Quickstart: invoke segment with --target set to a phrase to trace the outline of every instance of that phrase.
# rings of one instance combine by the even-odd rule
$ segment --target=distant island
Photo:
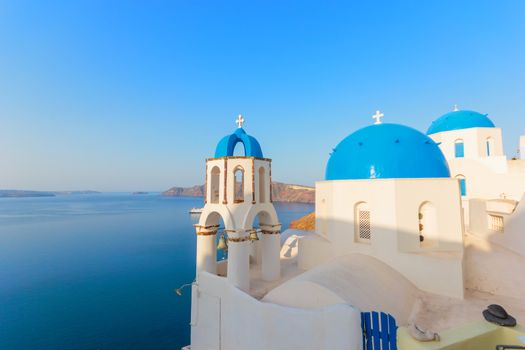
[[[315,188],[306,186],[273,182],[271,188],[273,201],[278,202],[308,203],[314,203],[315,199]],[[204,197],[205,185],[187,187],[173,187],[161,194],[165,196],[181,196],[200,197]]]
[[[97,194],[101,192],[88,190],[80,191],[39,191],[17,190],[0,190],[0,198],[15,198],[38,197],[52,197],[64,195],[71,195],[92,194]]]

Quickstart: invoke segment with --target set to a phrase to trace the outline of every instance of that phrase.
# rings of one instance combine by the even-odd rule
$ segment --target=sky
[[[0,0],[0,189],[132,191],[161,191],[173,186],[187,186],[204,183],[205,158],[213,157],[218,140],[236,129],[235,120],[239,112],[245,116],[245,130],[260,141],[265,157],[272,158],[272,174],[275,181],[311,185],[323,178],[330,151],[347,135],[374,122],[371,116],[380,109],[384,114],[383,122],[403,123],[425,132],[432,120],[452,110],[453,105],[487,114],[503,132],[508,157],[516,155],[519,135],[525,134],[525,1],[197,1],[112,1],[106,0],[50,1]]]

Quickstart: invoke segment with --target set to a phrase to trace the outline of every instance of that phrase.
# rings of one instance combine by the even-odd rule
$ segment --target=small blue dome
[[[495,127],[494,123],[487,117],[487,114],[482,114],[474,111],[464,110],[460,110],[456,111],[450,112],[433,121],[426,134],[429,135],[441,132],[455,130],[480,127],[491,128]]]
[[[326,180],[365,179],[392,178],[442,178],[451,177],[447,162],[438,145],[426,135],[412,128],[397,124],[385,124],[376,124],[360,129],[343,139],[333,151],[326,169]]]
[[[215,154],[215,158],[230,156],[234,156],[234,150],[236,145],[240,142],[243,144],[245,152],[245,156],[250,157],[250,156],[254,157],[263,158],[263,154],[260,145],[257,140],[253,137],[248,135],[243,128],[238,128],[233,134],[226,136],[220,140],[216,148]]]

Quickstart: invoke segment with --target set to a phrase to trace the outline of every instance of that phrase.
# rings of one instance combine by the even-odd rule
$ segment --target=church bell
[[[250,235],[249,237],[250,241],[258,241],[259,239],[258,234],[257,236],[257,231],[254,229],[250,231]]]
[[[216,249],[225,251],[229,248],[228,247],[224,233],[223,233],[219,239],[219,242]]]

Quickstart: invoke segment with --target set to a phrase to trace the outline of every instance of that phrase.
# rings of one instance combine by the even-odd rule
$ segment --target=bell
[[[226,235],[222,234],[219,240],[219,242],[216,249],[226,251],[228,248],[227,242],[226,241],[225,236]]]
[[[256,230],[252,230],[250,231],[250,235],[249,237],[250,241],[258,241],[259,239],[259,238],[257,234]]]

